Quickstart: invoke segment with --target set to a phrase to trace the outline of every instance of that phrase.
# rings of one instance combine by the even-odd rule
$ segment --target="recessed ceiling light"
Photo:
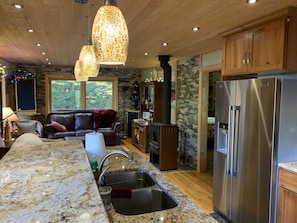
[[[247,3],[252,4],[256,3],[258,0],[247,0]]]
[[[46,64],[51,65],[51,63],[49,62]]]
[[[23,6],[19,4],[13,4],[13,5],[16,9],[20,9],[24,7]]]
[[[34,29],[27,29],[28,32],[33,33],[34,31]]]
[[[44,59],[47,61],[50,59],[46,58]]]
[[[36,43],[36,46],[40,47],[41,45],[41,43]]]
[[[149,54],[146,52],[143,54],[146,56]]]
[[[197,27],[193,27],[192,30],[193,31],[195,32],[199,30],[201,28]]]
[[[166,46],[168,46],[168,44],[169,43],[165,42],[161,45]]]
[[[44,55],[47,53],[43,52],[40,54]]]

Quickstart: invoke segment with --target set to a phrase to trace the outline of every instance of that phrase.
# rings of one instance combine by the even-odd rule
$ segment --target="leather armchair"
[[[20,121],[19,121],[12,123],[13,130],[12,131],[12,137],[15,138],[25,133],[33,133],[41,137],[43,136],[43,124],[36,120],[22,120]]]

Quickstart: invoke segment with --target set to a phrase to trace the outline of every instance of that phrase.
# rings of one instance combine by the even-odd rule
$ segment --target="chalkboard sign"
[[[35,79],[30,79],[28,80],[16,81],[15,85],[16,95],[16,109],[19,110],[21,111],[19,112],[36,112],[36,86]]]

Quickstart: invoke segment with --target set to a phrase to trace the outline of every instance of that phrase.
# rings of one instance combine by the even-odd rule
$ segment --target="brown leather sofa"
[[[64,111],[55,112],[48,114],[45,125],[43,131],[43,136],[51,139],[68,138],[76,138],[81,139],[85,134],[90,133],[95,131],[98,132],[103,133],[106,145],[120,144],[120,132],[123,127],[121,123],[116,121],[116,116],[117,112],[111,109],[96,109],[92,110],[86,110]]]

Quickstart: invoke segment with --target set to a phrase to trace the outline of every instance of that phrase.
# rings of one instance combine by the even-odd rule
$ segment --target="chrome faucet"
[[[112,156],[113,155],[121,155],[125,157],[130,161],[134,160],[133,159],[133,156],[130,154],[124,151],[120,150],[115,150],[108,153],[103,157],[98,166],[99,174],[98,185],[103,185],[105,184],[104,179],[104,174],[109,168],[109,166],[107,166],[103,171],[103,168],[104,164],[108,157]]]

